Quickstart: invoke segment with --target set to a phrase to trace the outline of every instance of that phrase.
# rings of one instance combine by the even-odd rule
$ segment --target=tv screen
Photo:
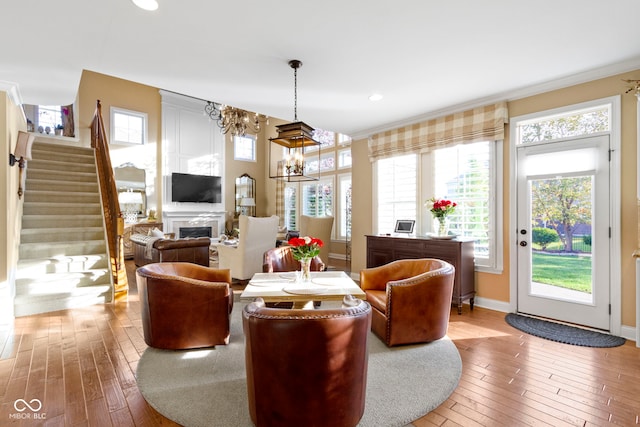
[[[196,175],[180,173],[172,173],[171,190],[172,188],[172,202],[217,203],[221,203],[222,197],[221,177],[217,176]]]

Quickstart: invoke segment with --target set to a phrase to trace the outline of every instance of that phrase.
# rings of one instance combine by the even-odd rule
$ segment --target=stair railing
[[[127,296],[128,284],[124,260],[123,236],[124,232],[124,220],[120,209],[116,184],[108,148],[106,135],[102,117],[100,100],[97,100],[97,105],[91,125],[91,146],[94,150],[96,162],[106,230],[111,272],[113,280],[114,300]]]

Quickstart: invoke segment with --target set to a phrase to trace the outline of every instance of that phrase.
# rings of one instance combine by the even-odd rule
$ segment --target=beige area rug
[[[247,427],[252,426],[248,410],[244,358],[244,339],[241,322],[242,303],[237,303],[233,308],[230,344],[209,349],[184,351],[171,351],[148,348],[139,361],[137,371],[138,386],[148,403],[166,417],[187,427]],[[389,348],[370,332],[369,343],[369,361],[365,413],[359,425],[371,427],[403,426],[414,421],[437,407],[450,396],[459,382],[462,366],[460,356],[453,342],[446,337],[434,343]]]

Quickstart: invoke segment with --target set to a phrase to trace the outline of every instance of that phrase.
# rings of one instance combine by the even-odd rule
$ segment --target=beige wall
[[[157,88],[85,70],[82,74],[78,94],[78,122],[80,142],[84,146],[90,146],[90,127],[96,108],[97,100],[100,100],[106,134],[110,141],[111,125],[110,111],[111,107],[115,107],[147,114],[148,125],[147,130],[147,141],[145,145],[135,146],[110,144],[110,153],[112,166],[116,167],[127,162],[132,162],[135,166],[146,169],[147,189],[147,210],[155,209],[160,219],[162,214],[161,169],[162,165],[161,158],[161,98]]]
[[[640,79],[640,70],[508,102],[509,116],[513,117],[560,107],[606,97],[620,95],[621,103],[621,200],[621,253],[622,325],[635,327],[635,261],[632,255],[638,243],[638,214],[636,193],[637,139],[636,119],[637,115],[637,102],[634,94],[624,94],[627,87],[620,79]],[[353,208],[353,256],[352,269],[355,273],[366,266],[366,248],[364,236],[372,232],[372,168],[367,155],[367,140],[355,141],[353,148],[353,181],[354,185]],[[476,273],[477,292],[479,297],[506,302],[510,301],[509,262],[509,208],[513,191],[509,182],[504,182],[504,204],[503,245],[505,249],[504,270],[501,274]],[[504,177],[508,179],[510,151],[508,129],[507,124],[504,148]]]
[[[15,273],[18,257],[18,244],[19,246],[23,199],[19,199],[17,195],[19,170],[17,164],[11,168],[8,163],[8,153],[14,153],[19,129],[26,132],[26,123],[21,108],[15,104],[7,93],[0,90],[0,146],[5,157],[0,164],[0,184],[4,190],[0,199],[0,331],[8,324],[13,316],[13,301]]]

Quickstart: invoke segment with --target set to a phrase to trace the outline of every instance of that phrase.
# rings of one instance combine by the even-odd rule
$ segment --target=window
[[[337,215],[336,222],[338,224],[338,228],[336,231],[338,239],[348,239],[351,234],[351,199],[352,183],[351,174],[342,174],[338,176],[338,192],[337,207],[336,211]]]
[[[297,201],[298,187],[298,183],[286,183],[284,191],[284,224],[288,230],[298,230],[297,225],[297,211],[298,205]]]
[[[319,163],[320,171],[331,171],[335,170],[335,151],[330,151],[326,153],[322,153],[319,157],[319,161],[315,155],[312,160],[308,160],[306,163],[307,171],[309,173],[317,173]]]
[[[256,161],[256,137],[252,135],[246,135],[244,136],[234,136],[234,159],[242,161]]]
[[[56,105],[41,105],[23,104],[24,113],[27,120],[27,131],[32,132],[37,132],[42,134],[69,137],[75,137],[75,128],[74,109],[73,104],[64,106]]]
[[[313,133],[313,137],[316,141],[320,142],[320,148],[322,149],[332,147],[335,145],[335,134],[334,132],[321,129],[315,129]],[[311,148],[316,148],[314,147],[308,147]]]
[[[444,198],[455,201],[458,205],[455,211],[450,217],[450,228],[452,232],[458,235],[475,238],[474,253],[477,265],[494,267],[495,249],[496,212],[495,199],[495,143],[487,141],[470,144],[465,144],[434,150],[431,154],[432,185],[426,187],[433,188],[433,195],[437,198]]]
[[[501,206],[500,202],[502,159],[502,141],[486,141],[477,143],[458,145],[434,150],[420,155],[420,164],[416,153],[377,160],[375,165],[376,183],[375,197],[376,215],[375,233],[392,233],[397,220],[417,220],[416,228],[418,235],[434,230],[434,220],[430,212],[423,208],[424,201],[432,197],[450,199],[459,204],[457,210],[450,218],[451,230],[456,234],[475,238],[475,265],[487,271],[502,270],[502,246],[495,243],[501,240],[501,230],[495,225],[501,223]],[[423,197],[417,197],[418,187]]]
[[[417,205],[417,190],[418,174],[417,155],[412,154],[382,159],[376,162],[376,189],[377,216],[376,233],[392,233],[397,219],[416,219]]]
[[[334,195],[332,178],[328,178],[313,182],[301,184],[302,199],[301,200],[301,212],[303,215],[314,216],[333,216],[334,205],[333,202]]]
[[[518,122],[518,132],[517,143],[521,144],[534,142],[545,141],[609,131],[611,127],[611,121],[610,104],[587,108],[582,110],[566,112],[545,117],[538,117],[531,120]]]
[[[111,142],[115,144],[134,144],[139,145],[146,144],[147,132],[147,114],[139,112],[131,111],[113,107],[110,109],[111,115]]]
[[[352,165],[352,161],[351,150],[352,149],[349,148],[338,151],[338,168],[342,169],[343,168],[350,168]]]

